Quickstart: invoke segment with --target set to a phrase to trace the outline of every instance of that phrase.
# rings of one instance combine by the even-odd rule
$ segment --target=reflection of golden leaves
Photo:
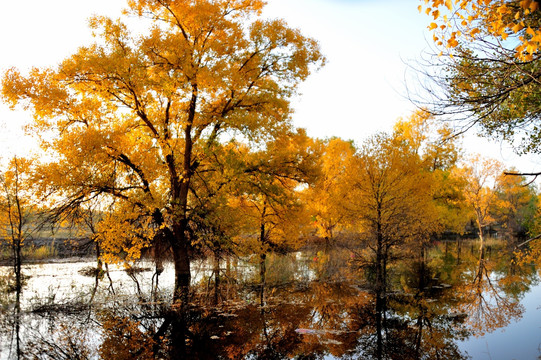
[[[110,316],[105,319],[103,326],[104,334],[104,339],[99,349],[100,356],[104,359],[127,360],[135,359],[142,360],[147,360],[155,359],[152,349],[155,342],[151,336],[142,332],[138,323],[127,318]]]
[[[490,279],[489,273],[482,259],[478,266],[477,275],[474,280],[459,287],[456,290],[458,296],[462,300],[458,306],[457,312],[462,312],[468,315],[465,322],[476,336],[480,336],[506,326],[512,321],[519,319],[522,315],[524,308],[520,303],[509,297]]]

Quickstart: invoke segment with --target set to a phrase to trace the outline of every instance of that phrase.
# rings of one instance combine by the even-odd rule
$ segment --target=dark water
[[[166,358],[212,359],[537,359],[541,354],[541,290],[536,267],[513,262],[513,249],[503,241],[489,243],[482,257],[475,242],[464,242],[459,249],[454,242],[438,244],[425,253],[424,262],[417,255],[388,262],[387,291],[378,293],[374,291],[372,267],[361,260],[363,254],[358,251],[343,250],[311,252],[268,256],[265,283],[261,284],[257,259],[222,259],[219,266],[209,260],[194,263],[193,292],[190,305],[181,315],[169,306],[173,271],[168,265],[156,285],[152,262],[138,264],[139,270],[128,273],[120,267],[110,267],[109,277],[105,276],[97,283],[95,278],[81,274],[92,262],[57,263],[27,266],[24,271],[29,276],[20,301],[21,309],[17,319],[13,295],[5,290],[0,297],[1,311],[0,328],[1,334],[0,359],[59,359],[143,359]],[[220,276],[216,284],[215,272],[218,268]]]

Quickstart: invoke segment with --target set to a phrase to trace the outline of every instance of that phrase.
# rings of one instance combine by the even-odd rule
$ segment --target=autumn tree
[[[346,217],[343,205],[347,190],[344,189],[349,186],[348,179],[348,174],[349,168],[352,164],[353,156],[355,152],[355,147],[351,142],[343,140],[339,138],[334,138],[322,142],[318,163],[319,173],[315,180],[302,194],[303,198],[307,205],[313,223],[316,228],[317,235],[325,239],[327,247],[332,242],[337,232],[346,227]]]
[[[313,140],[307,136],[304,130],[300,129],[268,143],[265,150],[252,152],[246,155],[246,159],[243,178],[236,179],[238,183],[230,200],[232,211],[242,214],[244,221],[243,229],[237,237],[240,247],[246,248],[260,256],[260,276],[263,284],[265,276],[265,261],[267,253],[271,251],[280,251],[299,248],[302,235],[308,224],[308,217],[301,200],[301,194],[299,188],[312,182],[315,176],[317,154],[314,150]]]
[[[350,219],[361,233],[361,237],[376,258],[376,286],[383,287],[386,263],[393,249],[408,243],[420,243],[439,230],[436,211],[432,198],[432,190],[433,186],[431,174],[423,170],[420,158],[401,145],[398,139],[384,133],[380,133],[368,139],[358,150],[354,164],[349,171],[351,175],[351,187],[346,204]]]
[[[493,215],[502,226],[505,232],[513,237],[523,237],[528,234],[533,225],[535,214],[537,207],[537,199],[536,192],[532,185],[527,183],[525,177],[502,174],[497,179],[497,201],[493,211]]]
[[[485,227],[495,222],[493,214],[493,210],[497,202],[497,188],[498,184],[497,179],[502,173],[502,165],[497,161],[492,159],[484,158],[479,155],[474,155],[462,169],[462,175],[466,181],[466,185],[463,191],[467,203],[474,212],[480,243],[481,252],[483,251],[484,243],[484,239],[483,232]]]
[[[22,289],[22,266],[23,258],[22,251],[25,241],[34,234],[39,226],[39,223],[37,218],[38,210],[31,186],[31,161],[23,158],[13,157],[9,162],[5,170],[0,173],[0,239],[7,244],[12,254],[12,262],[15,279],[15,291],[19,293]]]
[[[24,244],[39,228],[37,203],[32,191],[31,179],[32,161],[14,156],[8,163],[5,169],[0,174],[0,242],[5,243],[12,254],[11,258],[15,283],[13,289],[15,293],[14,310],[14,336],[17,359],[22,356],[20,330],[21,318],[20,298],[23,286],[23,277],[22,270],[23,256],[22,251]]]
[[[412,152],[418,155],[422,159],[424,169],[432,172],[448,170],[455,166],[461,155],[460,138],[453,134],[453,130],[447,123],[437,122],[430,112],[425,109],[421,109],[414,112],[408,117],[404,119],[399,119],[394,126],[394,137]]]
[[[421,63],[418,70],[428,76],[427,92],[418,99],[419,103],[429,107],[432,113],[455,120],[460,120],[462,130],[466,130],[477,124],[483,135],[508,141],[514,145],[517,151],[539,153],[541,149],[539,139],[539,107],[541,96],[539,81],[541,74],[540,67],[541,15],[538,2],[533,0],[507,0],[503,1],[467,0],[429,0],[418,8],[432,17],[433,22],[428,26],[433,32],[433,39],[440,54],[429,57],[425,63]]]
[[[190,283],[191,224],[194,207],[193,189],[198,186],[198,174],[212,171],[212,158],[217,144],[238,137],[261,147],[262,141],[277,137],[289,128],[289,99],[299,83],[323,62],[317,43],[288,27],[282,20],[265,20],[258,18],[264,3],[260,0],[206,0],[194,2],[185,0],[131,0],[125,14],[139,19],[142,27],[131,31],[125,20],[96,16],[91,19],[90,25],[97,38],[95,43],[81,48],[56,68],[33,69],[26,76],[13,68],[4,74],[2,92],[4,101],[13,106],[21,104],[35,115],[31,129],[41,137],[43,150],[52,155],[51,160],[43,169],[43,181],[59,190],[66,204],[77,205],[98,197],[115,210],[101,222],[101,231],[105,236],[104,247],[124,253],[126,258],[138,258],[142,249],[158,241],[166,242],[172,250],[175,272],[174,301],[185,299]]]
[[[367,247],[370,256],[369,263],[375,270],[375,283],[376,303],[378,344],[380,344],[382,335],[381,314],[385,307],[387,268],[394,250],[398,248],[406,249],[405,244],[414,246],[429,239],[430,235],[439,230],[437,215],[432,198],[432,180],[430,174],[422,169],[420,157],[401,144],[400,139],[381,133],[370,138],[360,146],[353,166],[349,169],[352,179],[346,205],[349,217],[360,233],[360,239]]]
[[[462,151],[460,143],[460,137],[453,134],[453,130],[449,124],[437,121],[435,117],[424,109],[413,112],[408,118],[398,120],[394,127],[394,135],[401,144],[420,157],[422,169],[431,173],[434,181],[433,197],[439,216],[439,221],[444,230],[462,234],[469,219],[468,208],[463,195],[462,189],[465,184],[463,178],[457,174],[458,161],[462,158]]]

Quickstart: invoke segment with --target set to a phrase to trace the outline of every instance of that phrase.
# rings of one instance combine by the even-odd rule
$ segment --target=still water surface
[[[541,354],[541,288],[537,271],[532,265],[515,265],[504,243],[491,244],[483,258],[478,255],[477,244],[463,244],[460,251],[453,244],[439,245],[431,249],[424,263],[404,259],[389,266],[387,293],[379,296],[373,292],[371,268],[361,268],[356,261],[357,252],[342,250],[326,253],[317,251],[268,256],[265,286],[261,286],[257,259],[223,259],[218,267],[209,261],[197,261],[193,267],[193,310],[189,315],[186,336],[186,358],[201,359],[466,359],[537,359]],[[48,344],[67,346],[66,338],[79,339],[74,346],[85,349],[86,358],[103,358],[108,346],[121,346],[122,340],[106,326],[111,319],[129,318],[136,320],[142,341],[147,333],[155,332],[163,322],[159,314],[169,300],[173,279],[172,266],[167,263],[156,287],[153,262],[140,262],[139,271],[127,272],[120,266],[109,266],[109,274],[96,283],[95,277],[82,275],[83,270],[96,265],[91,259],[24,266],[24,273],[29,277],[21,296],[21,309],[19,347],[23,358],[47,358]],[[2,297],[0,359],[16,359],[13,313],[13,295],[4,293]],[[214,272],[219,267],[220,280],[216,287]],[[8,274],[10,268],[0,268],[0,274]]]
[[[524,296],[519,303],[524,306],[524,311],[519,319],[511,321],[508,325],[503,327],[483,336],[472,336],[465,340],[458,343],[460,349],[467,353],[474,359],[485,359],[489,360],[502,359],[538,359],[541,355],[541,285],[538,283],[524,294]]]

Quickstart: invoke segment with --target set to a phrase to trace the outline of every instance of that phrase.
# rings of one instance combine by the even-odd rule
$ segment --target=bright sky
[[[265,16],[284,18],[290,26],[301,29],[304,34],[318,40],[328,61],[326,66],[307,80],[299,90],[303,94],[294,100],[295,113],[293,117],[295,125],[306,128],[310,135],[323,138],[333,136],[359,141],[376,132],[390,130],[398,117],[409,115],[415,108],[404,96],[407,62],[415,61],[427,46],[426,38],[431,38],[426,28],[430,18],[417,12],[418,0],[268,0]],[[95,0],[91,1],[57,0],[27,0],[23,1],[3,1],[0,17],[0,72],[14,66],[24,70],[31,67],[54,66],[81,46],[92,41],[86,21],[91,14],[103,14],[116,17],[124,6],[124,0]],[[10,112],[5,105],[0,105],[0,157],[12,153],[24,153],[29,147],[28,143],[21,140],[21,127],[31,115],[20,112]],[[465,143],[468,151],[481,152],[527,171],[541,170],[541,160],[533,163],[513,156],[509,149],[472,136]]]

